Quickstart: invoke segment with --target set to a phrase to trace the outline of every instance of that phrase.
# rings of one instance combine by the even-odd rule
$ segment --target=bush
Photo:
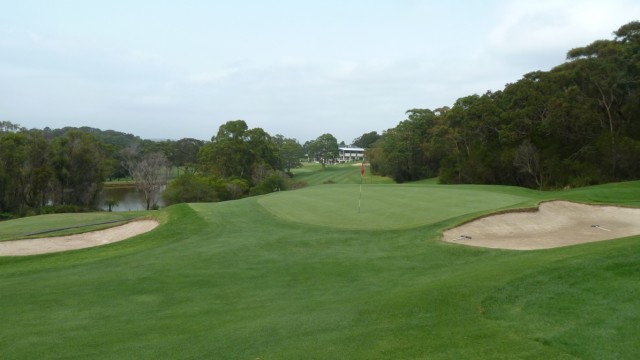
[[[251,189],[249,195],[252,196],[265,194],[277,191],[288,190],[287,183],[288,178],[284,175],[274,173],[259,184]]]
[[[169,185],[163,194],[163,199],[167,205],[189,202],[215,202],[220,200],[217,192],[215,188],[211,183],[211,179],[187,173],[176,177]]]

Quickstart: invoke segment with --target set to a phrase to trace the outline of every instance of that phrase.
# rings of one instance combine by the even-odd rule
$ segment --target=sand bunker
[[[58,252],[97,246],[124,240],[139,234],[147,232],[155,228],[159,223],[154,220],[140,220],[128,223],[124,225],[96,231],[65,236],[9,241],[4,241],[0,242],[0,256],[19,256]]]
[[[601,206],[580,204],[563,201],[543,202],[537,211],[524,211],[500,214],[481,218],[444,232],[443,237],[444,241],[482,247],[519,250],[530,250],[551,248],[619,238],[640,234],[640,209],[609,206]]]

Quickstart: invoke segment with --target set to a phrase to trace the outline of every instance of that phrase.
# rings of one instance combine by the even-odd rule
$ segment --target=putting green
[[[295,222],[336,228],[382,230],[409,228],[432,224],[458,216],[486,210],[503,208],[530,201],[530,197],[507,194],[485,190],[481,187],[473,188],[448,187],[439,185],[428,186],[422,185],[367,185],[363,187],[359,210],[358,206],[360,194],[358,185],[324,185],[283,193],[275,193],[261,198],[257,201],[271,213],[282,219]]]

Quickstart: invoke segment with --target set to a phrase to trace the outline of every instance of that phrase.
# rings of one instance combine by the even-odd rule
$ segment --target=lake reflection
[[[117,202],[117,206],[112,206],[112,211],[118,212],[121,211],[127,211],[146,210],[146,202],[143,192],[134,187],[108,187],[103,189],[98,198],[97,207],[103,210],[107,211],[109,206],[105,204],[106,199],[111,199]],[[163,207],[164,203],[160,196],[157,197],[159,198],[156,202],[158,206]],[[153,205],[153,201],[150,203]]]

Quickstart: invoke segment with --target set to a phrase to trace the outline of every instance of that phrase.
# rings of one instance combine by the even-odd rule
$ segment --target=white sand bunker
[[[537,211],[525,211],[506,213],[481,218],[444,232],[443,237],[444,241],[482,247],[518,250],[530,250],[551,248],[619,238],[640,234],[640,209],[609,206],[601,206],[580,204],[563,201],[543,202]]]
[[[97,246],[124,240],[129,238],[150,231],[160,224],[154,220],[140,220],[128,223],[124,225],[96,231],[65,236],[9,241],[4,241],[0,242],[0,256],[21,256],[65,251]]]

